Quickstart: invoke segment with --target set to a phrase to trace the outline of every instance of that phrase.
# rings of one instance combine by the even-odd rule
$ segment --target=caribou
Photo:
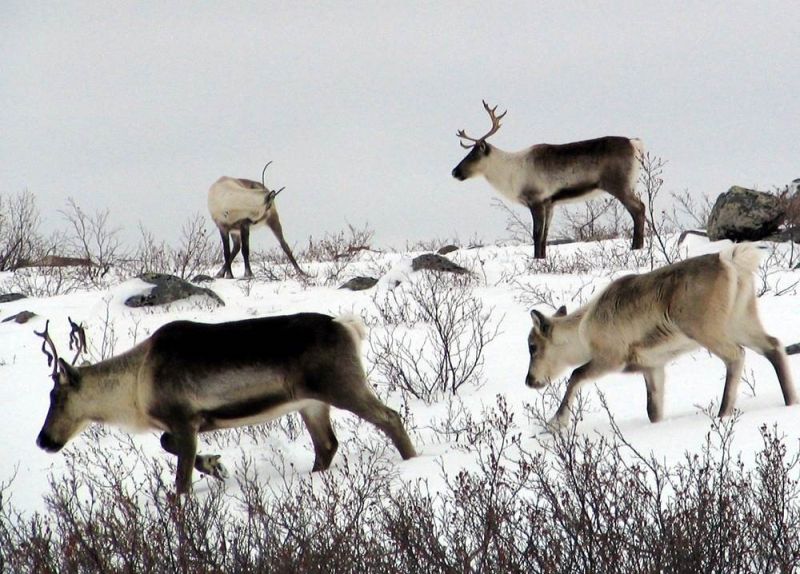
[[[208,206],[211,216],[221,235],[224,262],[216,277],[233,278],[231,264],[241,248],[245,269],[244,274],[248,279],[253,277],[249,259],[249,241],[250,227],[265,224],[271,229],[291,264],[300,276],[306,276],[305,272],[301,269],[284,237],[275,202],[276,197],[285,188],[270,190],[263,181],[266,170],[271,162],[267,162],[262,172],[262,182],[225,176],[219,178],[210,188],[208,194]],[[233,241],[233,249],[230,245],[231,237]]]
[[[452,176],[461,181],[481,175],[503,196],[511,202],[525,205],[532,215],[535,258],[545,258],[547,237],[555,203],[587,200],[605,191],[621,202],[633,219],[632,249],[643,247],[645,207],[634,191],[644,150],[641,140],[615,136],[610,136],[564,144],[538,144],[518,152],[506,152],[485,141],[498,131],[507,112],[497,115],[497,106],[491,107],[483,100],[483,105],[491,120],[491,129],[479,138],[471,138],[462,129],[457,132],[461,146],[471,150],[452,171]]]
[[[39,448],[56,453],[92,421],[137,430],[160,430],[162,449],[178,457],[175,485],[178,493],[190,492],[193,468],[222,480],[227,474],[217,455],[197,454],[197,433],[260,423],[298,410],[313,443],[315,457],[312,472],[328,469],[339,445],[330,422],[330,406],[347,410],[378,427],[393,443],[404,460],[417,455],[397,412],[384,405],[369,387],[359,353],[367,331],[359,318],[347,315],[336,317],[311,312],[214,324],[180,321],[167,323],[129,351],[92,365],[74,366],[61,359],[48,332],[49,321],[42,332],[35,332],[43,339],[42,348],[53,368],[49,410],[37,439]]]
[[[698,256],[640,275],[629,275],[616,279],[589,303],[570,314],[562,307],[550,318],[535,310],[531,312],[532,325],[528,339],[530,360],[525,384],[541,390],[568,367],[578,365],[569,378],[563,399],[549,426],[556,429],[570,423],[571,406],[581,386],[591,380],[613,372],[642,373],[645,382],[648,418],[653,423],[663,418],[664,365],[678,355],[703,347],[725,363],[726,375],[719,417],[729,416],[733,411],[744,360],[743,346],[749,348],[766,357],[774,368],[786,406],[798,403],[784,349],[778,340],[766,333],[759,318],[753,276],[761,257],[760,250],[752,244],[740,244],[725,249],[721,253]]]

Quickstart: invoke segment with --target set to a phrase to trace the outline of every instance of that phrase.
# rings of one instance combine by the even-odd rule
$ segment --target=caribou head
[[[56,347],[49,334],[49,319],[46,323],[45,328],[42,332],[34,331],[36,335],[43,338],[41,350],[47,357],[48,366],[52,368],[51,376],[54,386],[50,393],[50,406],[43,426],[37,438],[37,445],[44,450],[50,452],[57,452],[74,436],[82,430],[85,425],[85,419],[79,412],[81,402],[79,398],[81,384],[79,371],[73,366],[79,357],[86,349],[85,329],[68,318],[71,327],[69,348],[75,352],[72,362],[68,363],[59,357]]]
[[[493,149],[491,145],[486,142],[486,139],[496,133],[501,126],[500,121],[507,113],[506,111],[499,115],[496,114],[497,106],[492,108],[483,100],[483,107],[489,115],[492,123],[490,130],[485,134],[479,138],[473,138],[467,135],[463,129],[457,132],[457,136],[462,140],[460,144],[463,148],[471,150],[452,171],[452,176],[461,181],[480,174],[484,172],[483,164]]]

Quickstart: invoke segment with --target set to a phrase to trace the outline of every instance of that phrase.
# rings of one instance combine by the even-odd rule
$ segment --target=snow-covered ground
[[[14,478],[10,491],[13,507],[26,512],[43,509],[49,475],[56,478],[66,470],[64,454],[47,454],[34,443],[47,411],[51,383],[40,339],[33,334],[49,319],[51,336],[66,356],[69,318],[85,323],[91,354],[97,360],[103,348],[121,352],[169,321],[180,319],[214,322],[308,311],[336,314],[352,311],[365,317],[371,329],[370,340],[364,347],[364,360],[379,394],[392,407],[410,415],[409,430],[421,456],[404,462],[392,447],[386,448],[383,455],[398,467],[398,481],[410,482],[421,476],[435,482],[443,475],[474,464],[474,453],[439,430],[454,402],[446,397],[429,405],[388,388],[374,366],[376,341],[390,332],[375,308],[389,294],[397,279],[403,279],[393,294],[403,293],[425,277],[410,273],[409,259],[418,253],[363,253],[341,279],[380,268],[385,275],[373,290],[354,292],[290,280],[281,282],[216,280],[208,284],[227,304],[219,308],[201,297],[160,308],[132,309],[123,306],[124,299],[146,287],[138,278],[120,281],[102,290],[90,290],[46,298],[29,298],[0,305],[0,320],[27,309],[38,315],[26,324],[0,322],[0,483]],[[640,269],[619,263],[634,260],[612,255],[628,252],[624,241],[549,247],[548,262],[529,265],[533,247],[488,247],[457,251],[448,257],[474,271],[473,293],[483,305],[488,330],[497,329],[497,335],[486,347],[480,383],[462,387],[455,402],[478,418],[502,396],[517,414],[518,424],[525,428],[524,403],[538,401],[540,393],[525,387],[530,303],[538,298],[573,309],[613,278],[625,273],[649,269],[646,256],[639,259]],[[667,368],[665,421],[651,425],[646,416],[644,383],[639,375],[609,375],[584,390],[590,406],[577,429],[583,435],[610,434],[609,419],[596,397],[600,389],[623,433],[634,446],[668,462],[680,460],[686,451],[698,451],[710,426],[707,408],[721,399],[724,365],[703,350],[681,357]],[[785,408],[774,372],[766,360],[748,351],[745,370],[748,382],[741,384],[737,406],[742,412],[733,443],[747,464],[762,445],[758,427],[775,423],[788,438],[789,450],[796,449],[800,428],[800,407]],[[313,463],[311,443],[304,431],[288,434],[276,426],[270,434],[207,438],[200,451],[221,453],[227,466],[235,471],[243,456],[251,460],[261,481],[282,481],[287,473],[309,474]],[[767,331],[788,344],[800,341],[800,298],[790,286],[800,278],[800,271],[774,270],[756,278],[757,287],[767,281],[767,292],[759,299],[762,319]],[[389,444],[373,428],[338,410],[332,414],[342,448],[330,472],[342,463],[342,451],[353,463],[367,444]],[[129,444],[113,436],[83,433],[65,449],[77,453],[96,439],[120,449]],[[168,461],[155,432],[135,436],[132,442],[149,456]],[[684,256],[716,251],[726,245],[690,236],[681,248]],[[408,329],[408,345],[423,345],[425,325]],[[530,423],[523,437],[533,449],[541,429]],[[11,291],[11,273],[0,274],[0,293]],[[202,493],[210,479],[195,473],[195,492]],[[791,372],[800,374],[800,356],[789,357]],[[312,272],[320,273],[324,264],[306,263]],[[237,489],[234,473],[225,488]],[[547,313],[554,311],[542,302],[536,307]],[[769,246],[774,251],[789,250],[788,246]],[[276,456],[289,464],[275,464]]]

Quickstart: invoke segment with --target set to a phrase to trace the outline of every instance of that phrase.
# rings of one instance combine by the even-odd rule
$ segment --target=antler
[[[277,190],[269,190],[265,183],[265,173],[268,167],[272,162],[271,160],[267,162],[262,171],[262,184],[268,191],[266,198],[266,204],[270,204],[277,196],[281,192],[285,189],[285,186]]]
[[[265,182],[265,173],[267,169],[272,162],[270,159],[265,165],[262,171],[262,186],[263,184],[265,188],[266,187]]]
[[[58,374],[58,363],[59,357],[56,347],[49,334],[49,320],[46,321],[45,329],[41,332],[33,330],[35,334],[43,339],[41,350],[47,356],[48,366],[53,366],[53,371],[51,375],[54,379]],[[82,325],[76,324],[69,316],[68,318],[71,328],[69,349],[77,351],[72,362],[73,365],[81,353],[85,352],[86,348],[86,340],[85,331]]]
[[[285,189],[285,186],[277,190],[271,190],[267,195],[267,200],[266,198],[267,203],[269,203],[273,201],[277,196],[280,193]]]
[[[501,126],[500,121],[507,114],[507,110],[498,116],[496,114],[497,106],[490,108],[488,104],[483,100],[482,101],[484,108],[490,116],[492,123],[492,127],[486,134],[481,137],[476,139],[466,135],[465,131],[462,129],[457,132],[457,137],[471,141],[473,144],[465,144],[463,141],[459,143],[463,147],[468,149],[475,146],[477,143],[486,139],[498,131]]]
[[[69,322],[71,327],[69,349],[71,350],[75,349],[76,353],[72,361],[73,366],[78,358],[86,349],[86,341],[85,330],[83,326],[75,323],[68,317]]]
[[[53,366],[52,377],[56,377],[58,373],[58,354],[55,346],[48,333],[49,323],[49,319],[46,322],[45,328],[42,332],[34,331],[36,335],[43,338],[43,341],[41,349],[43,353],[47,356],[48,366]],[[46,346],[50,346],[50,351],[47,350]]]

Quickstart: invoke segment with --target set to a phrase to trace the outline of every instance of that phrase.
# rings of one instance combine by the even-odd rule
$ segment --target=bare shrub
[[[31,261],[40,257],[47,251],[44,240],[39,234],[40,217],[34,195],[28,190],[6,198],[0,194],[0,271],[14,270],[19,267],[21,263]]]
[[[255,276],[260,279],[268,281],[286,281],[292,279],[297,279],[297,275],[295,271],[288,262],[283,251],[277,248],[272,248],[265,251],[251,252],[251,264]]]
[[[545,282],[535,281],[517,281],[513,284],[516,292],[516,299],[527,308],[546,306],[554,311],[563,305],[570,307],[579,307],[586,303],[596,291],[597,286],[592,278],[584,277],[565,288],[554,289]]]
[[[371,249],[371,242],[375,233],[365,224],[362,228],[357,228],[348,223],[347,229],[331,234],[327,232],[322,239],[314,241],[313,237],[309,237],[307,246],[303,253],[305,258],[311,261],[322,261],[351,260],[362,251]]]
[[[554,228],[557,238],[548,244],[594,241],[623,237],[630,237],[632,230],[629,216],[617,199],[613,198],[587,200],[576,207],[563,206],[554,216],[559,220]],[[492,198],[492,207],[501,211],[505,216],[505,229],[510,241],[521,244],[530,244],[534,243],[532,220],[528,211],[519,210],[498,198]]]
[[[382,334],[374,332],[370,339],[371,361],[379,377],[385,384],[428,402],[436,400],[445,394],[455,394],[463,385],[480,383],[485,348],[498,334],[499,324],[492,325],[491,313],[474,294],[470,277],[454,276],[423,271],[415,282],[403,284],[382,298],[373,299],[377,312],[387,326]],[[412,336],[413,329],[424,331],[424,337]]]
[[[212,266],[215,258],[215,246],[205,224],[205,219],[200,213],[195,213],[186,220],[181,228],[180,242],[178,248],[171,251],[170,257],[172,273],[184,279],[189,279],[201,271],[207,269]]]
[[[629,237],[632,232],[632,226],[625,223],[631,219],[618,200],[613,198],[590,200],[582,203],[579,207],[564,207],[563,212],[564,223],[560,227],[561,234],[572,240],[580,242],[597,241],[622,237]]]
[[[341,283],[348,268],[359,256],[363,252],[373,251],[371,245],[374,233],[366,224],[359,229],[348,223],[347,229],[331,234],[327,232],[321,240],[314,240],[313,237],[309,237],[307,246],[301,255],[305,260],[323,263],[319,267],[323,284],[330,285]]]
[[[800,287],[800,280],[792,268],[793,250],[784,250],[780,244],[770,243],[767,255],[761,263],[756,274],[756,292],[759,297],[766,294],[772,294],[773,296],[796,295]]]
[[[646,250],[649,255],[651,270],[664,264],[668,264],[678,261],[680,257],[677,242],[669,241],[669,236],[676,233],[674,222],[668,215],[665,208],[659,206],[664,182],[663,173],[666,162],[659,157],[647,152],[641,160],[641,168],[639,180],[643,188],[643,197],[646,207],[646,219],[647,225],[646,242]]]
[[[153,234],[140,223],[139,225],[140,239],[138,244],[132,256],[126,263],[126,270],[129,275],[138,276],[145,272],[166,273],[170,272],[170,254],[171,250],[164,240],[158,241]]]
[[[709,195],[703,194],[698,197],[693,196],[687,189],[680,193],[674,192],[671,194],[673,201],[672,222],[675,227],[683,227],[679,224],[684,221],[691,227],[706,230],[710,213],[713,207],[713,200]]]
[[[14,478],[0,484],[0,568],[19,574],[49,572],[406,572],[561,573],[584,572],[794,572],[800,565],[800,459],[787,453],[786,440],[775,427],[761,427],[762,444],[750,469],[731,448],[736,419],[710,419],[709,431],[699,450],[668,467],[657,453],[642,453],[626,439],[609,413],[610,435],[580,435],[572,426],[557,434],[528,438],[513,409],[501,398],[469,424],[476,469],[443,475],[442,486],[432,489],[424,480],[399,484],[394,464],[378,449],[369,449],[358,459],[345,452],[334,469],[312,475],[299,474],[280,458],[274,462],[281,478],[264,483],[257,477],[253,460],[244,455],[236,470],[237,490],[213,481],[203,493],[177,498],[163,479],[171,475],[163,463],[147,459],[132,442],[116,435],[98,434],[82,453],[67,448],[64,475],[52,478],[46,513],[21,514],[10,502]]]
[[[21,268],[16,270],[9,281],[9,285],[15,290],[33,297],[47,297],[71,293],[84,287],[86,283],[82,273],[74,267],[32,267],[30,268]]]
[[[505,215],[505,230],[510,241],[520,244],[533,244],[534,240],[532,219],[529,212],[524,212],[520,209],[516,209],[511,205],[497,197],[493,197],[491,201],[491,206]]]
[[[91,336],[87,336],[87,343],[89,346],[89,352],[93,362],[98,362],[110,358],[116,354],[116,350],[118,339],[116,332],[116,328],[111,313],[111,305],[112,301],[111,297],[104,298],[105,308],[103,316],[100,320],[99,331],[99,337],[96,329],[90,324],[84,327],[91,332]]]
[[[86,214],[77,204],[74,199],[69,198],[67,202],[67,208],[61,212],[68,224],[68,230],[62,238],[66,247],[68,255],[87,261],[88,265],[76,267],[76,272],[91,285],[99,286],[103,277],[123,260],[122,247],[117,235],[120,229],[110,227],[109,218],[110,213],[109,209],[96,211],[93,215]]]
[[[146,272],[165,273],[175,275],[183,279],[190,279],[199,273],[208,270],[215,262],[215,244],[211,235],[207,229],[205,217],[198,213],[194,213],[182,225],[179,245],[175,249],[163,240],[159,241],[145,228],[140,224],[139,228],[141,238],[132,258],[127,261],[126,266],[128,273],[132,275],[139,275]]]
[[[43,297],[66,294],[82,288],[106,286],[108,272],[123,261],[122,248],[117,236],[118,230],[109,227],[109,211],[99,211],[92,215],[86,214],[70,197],[67,209],[61,212],[68,224],[68,231],[55,234],[44,243],[36,234],[39,218],[32,195],[22,194],[12,208],[12,221],[21,222],[12,226],[19,239],[24,236],[24,257],[17,257],[14,263],[15,272],[9,283],[16,289],[32,296]],[[31,230],[23,232],[19,227],[23,223],[31,226]]]
[[[797,268],[800,264],[800,253],[796,252],[795,244],[800,242],[800,184],[796,184],[791,186],[787,186],[777,193],[782,203],[785,216],[785,236],[789,240],[790,248],[790,253],[789,258],[791,268]]]
[[[544,259],[538,259],[534,257],[532,253],[527,253],[524,257],[524,261],[528,272],[536,274],[585,274],[597,269],[603,263],[596,259],[588,252],[584,250],[579,250],[569,254],[565,254],[554,251]]]

